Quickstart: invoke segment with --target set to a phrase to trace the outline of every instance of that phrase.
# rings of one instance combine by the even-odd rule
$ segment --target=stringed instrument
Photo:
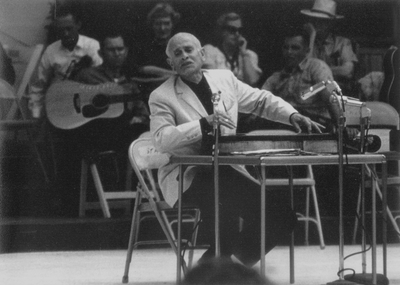
[[[385,77],[384,81],[382,85],[379,97],[379,101],[388,103],[394,107],[400,113],[400,98],[399,94],[400,88],[400,61],[398,48],[395,46],[391,46],[385,54],[383,61],[383,65]]]
[[[53,126],[62,129],[73,129],[81,126],[95,119],[108,118],[116,118],[122,115],[124,111],[124,102],[137,100],[138,96],[131,93],[127,93],[127,89],[120,85],[112,82],[95,85],[89,85],[67,80],[54,83],[50,86],[45,97],[45,107],[48,119]]]

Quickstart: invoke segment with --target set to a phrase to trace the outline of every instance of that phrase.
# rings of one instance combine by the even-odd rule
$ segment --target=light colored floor
[[[121,284],[122,277],[125,263],[126,251],[122,250],[107,251],[44,252],[0,254],[0,284],[7,285],[65,285],[73,284],[77,285],[84,284]],[[337,279],[336,273],[339,266],[339,246],[327,246],[323,251],[317,246],[295,246],[295,272],[297,285],[325,284]],[[130,274],[130,284],[175,284],[176,268],[176,257],[170,249],[142,249],[134,251]],[[289,256],[287,247],[277,247],[267,255],[266,264],[266,274],[270,285],[289,284]],[[388,249],[388,276],[391,285],[400,285],[400,244],[389,244]],[[345,260],[345,267],[354,269],[357,273],[361,273],[361,256],[359,255]],[[345,255],[358,251],[360,246],[346,246],[344,248]],[[380,246],[378,252],[378,273],[382,273],[382,254]],[[371,272],[370,253],[367,253],[367,271]],[[195,261],[201,256],[202,251],[198,250],[195,255]]]

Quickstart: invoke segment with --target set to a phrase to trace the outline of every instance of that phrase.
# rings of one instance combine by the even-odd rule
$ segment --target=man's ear
[[[103,54],[102,49],[99,49],[98,51],[98,55],[103,59]]]
[[[203,63],[205,62],[206,58],[205,52],[204,48],[201,48],[200,51],[201,58]]]
[[[172,70],[174,70],[175,72],[175,70],[172,60],[169,58],[167,58],[167,63],[171,66]]]

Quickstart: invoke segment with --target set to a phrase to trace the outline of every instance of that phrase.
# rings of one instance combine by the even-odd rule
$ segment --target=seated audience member
[[[150,113],[150,129],[155,146],[158,151],[174,155],[197,155],[203,153],[210,154],[214,139],[212,135],[214,120],[219,121],[221,135],[234,135],[236,131],[238,112],[251,113],[287,124],[292,125],[300,132],[303,126],[309,133],[313,130],[320,132],[318,124],[297,112],[289,103],[267,91],[253,88],[237,79],[230,70],[202,70],[206,56],[199,40],[190,33],[178,33],[169,40],[166,51],[170,65],[178,73],[152,92],[149,99]],[[260,186],[242,166],[219,166],[220,178],[220,194],[221,256],[229,258],[233,255],[248,267],[253,266],[260,258],[260,208],[253,205],[260,205]],[[212,166],[194,166],[186,169],[184,175],[184,192],[181,202],[198,206],[202,214],[202,223],[199,228],[205,233],[205,238],[210,247],[202,256],[201,263],[215,255],[214,222],[214,204],[209,202],[214,200],[214,187]],[[276,200],[268,202],[266,217],[266,253],[271,250],[281,241],[291,233],[297,221],[296,216],[284,200]],[[176,163],[170,163],[161,167],[158,172],[158,179],[164,198],[169,205],[174,206],[178,197],[178,174],[179,168]],[[220,93],[219,103],[223,106],[213,115],[212,94]],[[238,219],[243,218],[243,229],[239,232]]]
[[[208,44],[204,46],[206,58],[203,68],[210,69],[228,69],[232,71],[238,79],[252,86],[256,85],[262,73],[262,71],[258,65],[258,56],[254,51],[247,49],[247,40],[243,37],[242,32],[243,27],[241,18],[238,14],[231,12],[220,16],[217,21],[216,31],[217,41],[215,46]]]
[[[328,82],[333,81],[333,76],[329,67],[324,61],[314,58],[307,57],[309,50],[309,36],[304,30],[300,28],[290,30],[286,33],[282,49],[284,68],[280,71],[276,72],[267,79],[261,88],[267,90],[280,97],[289,103],[302,114],[311,118],[331,130],[333,129],[332,118],[334,123],[338,121],[340,109],[337,108],[337,104],[331,103],[331,93],[335,87],[333,84],[328,84],[325,89],[305,100],[301,99],[301,94],[307,91],[312,86],[323,81]]]
[[[55,81],[69,79],[80,68],[85,65],[92,66],[100,65],[102,61],[98,54],[99,44],[97,40],[79,34],[81,23],[78,19],[75,13],[71,10],[62,8],[57,12],[55,22],[57,33],[60,39],[47,47],[43,54],[38,67],[37,76],[36,80],[31,84],[30,95],[30,106],[33,116],[38,118],[44,116],[43,107],[45,94],[49,86]]]
[[[0,44],[0,78],[5,80],[6,81],[12,86],[15,82],[15,71],[11,60],[8,56],[1,43]]]
[[[165,52],[166,45],[172,34],[173,30],[180,18],[180,14],[174,10],[174,9],[169,3],[157,3],[147,15],[147,23],[151,28],[153,36],[152,38],[143,42],[140,46],[138,52],[138,63],[140,66],[139,72],[146,76],[137,80],[147,84],[148,94],[152,91],[170,76],[174,74],[167,62]]]
[[[75,81],[90,84],[99,84],[109,82],[114,82],[124,86],[128,93],[138,97],[137,99],[127,103],[127,110],[130,115],[129,121],[133,124],[137,123],[148,124],[149,118],[149,112],[145,103],[140,98],[140,91],[136,83],[132,82],[126,73],[126,62],[129,50],[125,43],[124,38],[121,33],[113,31],[105,35],[100,43],[100,49],[99,54],[103,60],[103,64],[99,66],[82,69],[74,78]]]
[[[255,270],[234,262],[230,259],[226,258],[213,258],[208,261],[198,264],[189,271],[184,278],[181,285],[266,285],[267,283],[265,279]]]
[[[308,23],[305,26],[311,35],[310,42],[310,56],[324,61],[328,64],[332,71],[335,81],[337,81],[343,90],[344,95],[355,97],[358,95],[352,93],[355,84],[354,79],[354,72],[355,64],[358,60],[356,55],[353,50],[352,43],[350,39],[340,36],[334,33],[334,28],[338,19],[342,19],[344,17],[336,14],[336,2],[332,0],[315,0],[312,10],[301,10],[302,14],[306,15]]]
[[[301,28],[296,28],[290,30],[286,33],[282,50],[284,66],[282,70],[275,73],[267,79],[262,88],[271,92],[287,101],[301,113],[326,127],[324,131],[329,132],[336,132],[337,121],[340,116],[340,109],[337,103],[333,103],[331,94],[335,87],[332,83],[328,83],[325,89],[305,100],[300,97],[303,92],[307,90],[312,86],[323,81],[328,82],[333,80],[332,72],[328,66],[324,61],[314,58],[307,57],[309,49],[309,35]],[[337,178],[337,166],[319,166],[313,167],[317,184],[321,188],[327,189],[338,186],[332,184],[332,173]],[[351,172],[357,172],[346,167],[345,175],[346,183],[345,188],[349,190],[345,192],[354,199],[346,199],[345,204],[346,210],[356,209],[352,202],[356,200],[354,195],[358,194],[351,189],[358,189],[358,172],[354,176]],[[331,201],[335,201],[337,197],[335,190],[330,191],[321,191],[320,196],[320,204],[323,205],[325,210],[332,206]],[[356,128],[346,128],[346,134],[349,139],[353,139],[359,132]],[[283,171],[275,167],[267,169],[270,176],[280,176]],[[295,174],[304,177],[302,173],[304,169],[295,167]],[[326,177],[327,173],[331,176]],[[326,207],[324,203],[328,203]]]
[[[115,30],[104,35],[100,42],[100,49],[99,54],[104,62],[99,66],[86,68],[81,70],[74,78],[74,80],[85,84],[96,85],[109,82],[115,83],[122,87],[123,94],[131,94],[131,98],[118,105],[123,110],[122,114],[113,118],[107,118],[95,119],[80,127],[67,133],[73,139],[76,146],[75,154],[84,155],[95,158],[98,153],[106,151],[114,151],[117,155],[118,166],[116,169],[117,173],[125,174],[127,158],[127,152],[130,144],[142,133],[148,130],[149,126],[149,112],[146,105],[141,99],[141,94],[136,84],[130,81],[126,74],[125,66],[128,52],[123,36]],[[123,175],[117,174],[116,176],[121,178],[115,184],[119,187],[124,187],[123,183],[126,179],[122,179]],[[113,164],[109,160],[107,166],[112,169]]]

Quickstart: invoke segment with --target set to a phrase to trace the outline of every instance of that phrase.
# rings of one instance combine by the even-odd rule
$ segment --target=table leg
[[[377,284],[376,267],[376,188],[375,181],[374,179],[376,179],[372,174],[373,179],[372,183],[372,253],[372,260],[371,264],[372,268],[372,284]],[[375,166],[373,166],[374,168],[374,173],[375,171]]]
[[[387,276],[387,222],[386,224],[387,218],[387,163],[382,163],[382,178],[381,176],[382,182],[382,228],[383,234],[382,232],[383,256],[383,273],[386,278]]]
[[[178,231],[177,236],[178,234],[177,241],[177,280],[177,284],[181,284],[181,240],[182,214],[182,202],[183,182],[183,166],[181,163],[179,166],[179,174],[178,178],[179,180],[178,201]]]
[[[289,252],[290,258],[290,282],[292,285],[295,281],[294,272],[294,233],[292,230],[290,241],[290,249],[289,247],[290,254]],[[293,167],[291,166],[289,166],[289,187],[290,193],[291,209],[294,210],[294,205],[293,180]]]
[[[265,226],[266,218],[265,220],[266,204],[265,206],[266,200],[266,195],[265,190],[266,192],[265,181],[266,178],[265,173],[265,166],[261,164],[261,173],[262,177],[261,186],[261,246],[260,267],[260,272],[261,276],[265,276],[265,238],[266,240],[265,233]]]

